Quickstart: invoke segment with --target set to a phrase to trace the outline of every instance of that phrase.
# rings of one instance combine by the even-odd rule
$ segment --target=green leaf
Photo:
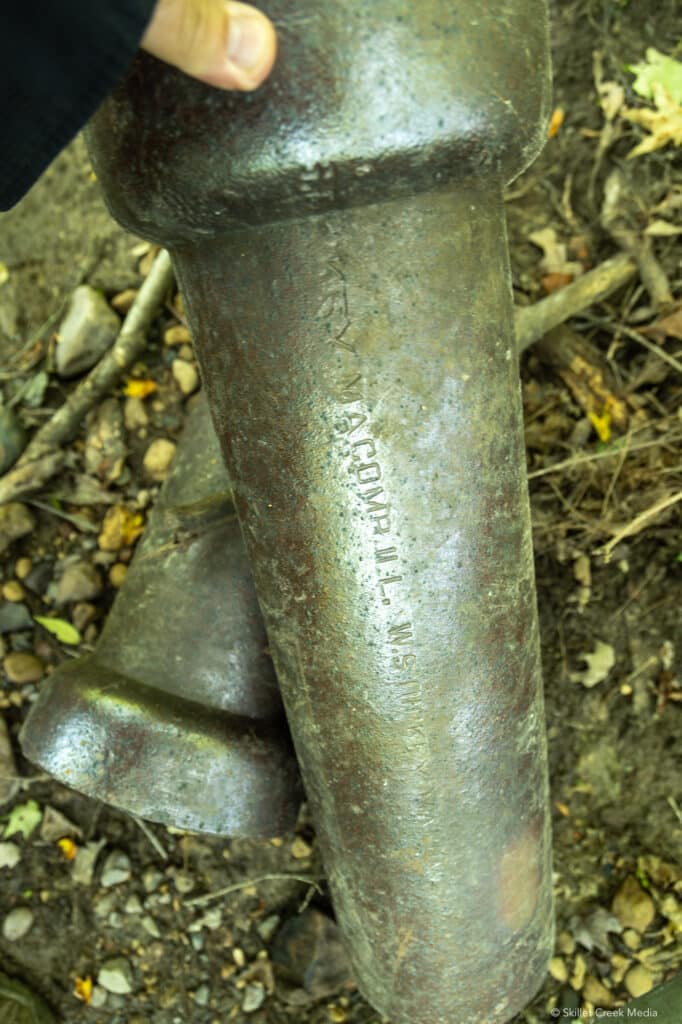
[[[3,837],[7,838],[19,832],[27,839],[38,825],[42,818],[42,811],[36,801],[30,799],[27,803],[15,806],[11,811],[8,818],[8,822],[3,833]]]
[[[35,616],[34,620],[57,638],[62,643],[71,645],[75,645],[81,642],[81,635],[77,629],[69,622],[63,619],[43,616]]]
[[[646,61],[641,63],[629,66],[628,70],[637,76],[632,88],[639,95],[650,100],[655,100],[655,85],[661,85],[675,102],[682,104],[682,62],[661,53],[654,48],[648,48],[646,52]]]

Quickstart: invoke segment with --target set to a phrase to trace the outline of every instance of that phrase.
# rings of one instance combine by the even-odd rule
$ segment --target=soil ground
[[[674,301],[662,304],[648,291],[641,269],[624,288],[569,322],[570,329],[595,347],[611,397],[625,410],[622,422],[581,405],[579,384],[531,347],[522,362],[550,757],[557,917],[557,955],[543,988],[516,1023],[547,1021],[552,1009],[620,1006],[632,993],[682,970],[682,691],[679,680],[682,645],[682,526],[675,496],[682,488],[682,379],[667,357],[682,358],[681,266],[682,164],[673,145],[627,160],[644,131],[616,113],[608,133],[594,78],[622,87],[626,106],[648,106],[633,93],[628,64],[641,60],[650,45],[671,54],[682,37],[682,17],[676,0],[639,4],[622,0],[568,0],[553,8],[555,103],[565,117],[538,160],[510,189],[507,207],[516,303],[537,302],[566,275],[595,265],[618,252],[625,235],[605,229],[604,188],[620,172],[615,218],[644,243],[650,238],[652,263],[666,277]],[[0,814],[35,801],[44,820],[29,836],[9,836],[20,852],[18,863],[0,869],[0,921],[16,907],[28,907],[34,922],[21,940],[0,936],[0,966],[41,994],[63,1024],[207,1024],[228,1021],[370,1024],[379,1020],[350,983],[336,989],[271,978],[272,937],[308,902],[331,914],[324,889],[285,875],[323,879],[312,828],[303,813],[296,832],[273,844],[170,833],[86,799],[40,775],[20,754],[15,737],[40,683],[19,684],[2,675],[0,696],[21,776],[21,789]],[[53,373],[54,333],[65,298],[83,280],[112,297],[141,283],[141,243],[113,225],[100,199],[79,139],[57,160],[19,207],[0,217],[0,261],[9,272],[0,290],[0,388],[29,429],[41,425],[72,388]],[[38,526],[0,556],[0,576],[5,585],[16,578],[18,559],[31,559],[36,588],[23,587],[31,615],[55,612],[52,583],[64,558],[97,559],[96,536],[109,503],[68,503],[54,481],[27,501]],[[155,382],[158,389],[145,402],[148,424],[128,433],[125,472],[105,485],[108,494],[134,505],[142,489],[155,496],[141,462],[151,439],[179,437],[187,405],[169,369],[178,352],[162,340],[179,313],[171,304],[158,314],[134,376]],[[44,825],[46,808],[56,809],[78,828],[75,846],[103,843],[90,884],[74,884],[69,852]],[[3,634],[3,654],[34,652],[50,670],[72,652],[38,626]],[[132,992],[88,995],[103,963],[122,957],[132,966]],[[112,559],[99,559],[105,581],[83,649],[94,642],[116,593],[107,576]],[[101,886],[102,864],[113,850],[125,854],[120,884]],[[84,424],[71,447],[65,473],[81,471],[89,426]],[[43,396],[31,406],[16,395],[44,369],[50,374]],[[190,897],[242,884],[225,898],[197,906]],[[529,237],[545,228],[555,232],[543,249]],[[321,954],[331,972],[339,953],[333,946]],[[672,313],[671,328],[645,330]],[[123,549],[112,561],[123,564],[133,551]]]

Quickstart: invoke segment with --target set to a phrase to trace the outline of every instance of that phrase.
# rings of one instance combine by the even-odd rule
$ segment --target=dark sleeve
[[[0,209],[7,209],[18,201],[62,148],[75,136],[124,73],[135,53],[155,5],[155,0],[53,0],[37,4],[24,0],[2,0],[0,14]]]

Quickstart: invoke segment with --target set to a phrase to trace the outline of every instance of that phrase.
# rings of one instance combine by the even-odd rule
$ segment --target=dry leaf
[[[148,379],[131,379],[127,380],[124,389],[124,393],[127,397],[131,397],[143,399],[157,390],[157,385],[155,381]]]
[[[640,333],[645,335],[660,343],[664,342],[667,337],[671,337],[682,341],[682,304],[680,307],[646,327],[640,329]]]
[[[613,647],[598,640],[595,649],[591,654],[587,653],[580,656],[587,665],[587,669],[581,672],[571,673],[570,678],[572,682],[579,682],[587,688],[591,688],[606,679],[615,663],[615,653]]]
[[[645,128],[650,134],[627,154],[628,159],[655,151],[671,142],[677,146],[682,145],[682,106],[673,99],[662,85],[655,83],[653,87],[653,98],[657,110],[633,108],[623,108],[622,117]]]
[[[567,245],[559,241],[554,228],[548,227],[529,233],[529,240],[543,251],[543,257],[540,263],[540,270],[546,275],[552,275],[557,274],[568,275],[572,278],[581,275],[584,269],[582,263],[575,261],[567,260]]]

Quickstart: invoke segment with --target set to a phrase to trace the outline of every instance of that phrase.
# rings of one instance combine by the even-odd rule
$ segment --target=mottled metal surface
[[[139,815],[177,827],[224,834],[274,835],[294,825],[300,796],[297,769],[272,664],[265,651],[266,640],[225,472],[205,400],[201,398],[191,413],[168,481],[162,490],[121,591],[108,618],[94,654],[61,665],[45,684],[20,736],[25,755],[70,786]]]
[[[135,230],[169,244],[188,308],[207,390],[234,486],[235,500],[340,923],[361,989],[377,1009],[406,1024],[500,1024],[522,1007],[540,985],[553,942],[545,739],[521,412],[501,188],[539,149],[548,94],[545,8],[541,0],[497,0],[482,6],[445,1],[265,3],[281,34],[281,58],[269,83],[254,95],[223,97],[142,59],[95,121],[91,145],[113,213]]]

